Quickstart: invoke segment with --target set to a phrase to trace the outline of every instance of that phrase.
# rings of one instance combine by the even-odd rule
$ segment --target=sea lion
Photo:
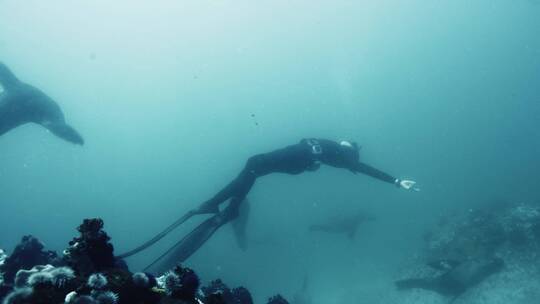
[[[314,224],[309,227],[309,231],[317,231],[329,233],[342,234],[346,234],[348,238],[353,239],[357,232],[358,228],[362,223],[375,220],[376,219],[372,216],[360,212],[350,216],[343,216],[329,220],[323,223]]]
[[[456,261],[439,263],[439,265],[444,264],[444,267],[435,267],[440,270],[444,268],[449,268],[446,272],[438,276],[430,278],[415,278],[400,280],[395,282],[398,289],[402,290],[415,288],[419,288],[434,291],[442,295],[447,296],[458,297],[468,289],[478,284],[488,277],[498,272],[503,268],[504,264],[503,260],[499,258],[481,258],[477,259],[469,259],[456,264]],[[434,268],[434,263],[428,264]]]
[[[58,104],[40,90],[19,80],[6,65],[0,62],[0,81],[3,91],[0,95],[0,136],[13,129],[21,125],[32,122],[41,125],[57,136],[72,143],[82,145],[84,144],[84,140],[79,133],[65,122],[64,114]]]

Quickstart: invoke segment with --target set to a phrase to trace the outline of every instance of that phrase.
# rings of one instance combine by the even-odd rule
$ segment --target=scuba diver
[[[0,136],[13,129],[21,125],[31,122],[36,123],[41,125],[57,136],[65,140],[75,144],[83,145],[84,141],[81,135],[73,128],[66,123],[63,113],[57,103],[38,89],[17,79],[7,66],[0,62],[0,84],[4,90],[0,95]]]
[[[237,218],[242,203],[258,178],[273,173],[283,173],[295,175],[308,171],[316,171],[323,164],[338,168],[346,169],[355,174],[362,173],[382,181],[407,190],[420,191],[415,186],[416,182],[411,180],[403,180],[390,175],[359,161],[359,148],[357,144],[346,141],[336,142],[331,140],[310,138],[302,139],[299,143],[267,153],[259,154],[249,158],[245,166],[238,176],[225,187],[210,199],[204,202],[197,208],[190,211],[158,235],[142,245],[126,253],[119,256],[119,258],[124,258],[137,253],[149,247],[188,219],[195,215],[204,214],[215,214],[201,224],[151,264],[145,270],[151,269],[155,271],[164,270],[175,264],[186,260],[207,241],[219,227]],[[221,211],[218,206],[229,199],[229,205]]]

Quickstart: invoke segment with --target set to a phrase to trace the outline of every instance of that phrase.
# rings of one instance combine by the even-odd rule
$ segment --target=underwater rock
[[[2,299],[11,289],[11,287],[6,285],[5,282],[4,277],[2,272],[0,272],[0,299]],[[5,253],[1,248],[0,250],[0,268],[2,264],[3,266],[4,261],[7,257],[7,255]]]
[[[235,288],[232,290],[232,294],[235,300],[235,304],[253,304],[253,300],[251,294],[246,288],[242,287],[237,287],[239,288]]]
[[[20,288],[22,289],[17,289],[12,292],[8,295],[6,297],[3,302],[3,304],[16,304],[29,303],[33,303],[30,301],[33,291],[31,288]]]
[[[539,249],[540,245],[540,207],[523,204],[519,204],[519,205],[511,207],[501,219],[501,223],[505,232],[506,232],[508,240],[512,245],[519,247],[529,247],[534,246]]]
[[[0,249],[0,268],[3,265],[5,260],[6,260],[7,256],[3,249]]]
[[[147,273],[139,272],[132,275],[132,281],[135,286],[139,288],[146,289],[155,287],[157,284],[157,282],[156,278],[152,275]]]
[[[100,273],[96,273],[91,275],[90,275],[87,281],[87,284],[91,289],[98,290],[104,289],[108,282],[107,278],[102,274]]]
[[[57,256],[55,252],[51,251],[44,251],[44,245],[36,238],[30,235],[28,235],[23,237],[20,243],[15,248],[13,252],[9,257],[5,258],[4,263],[0,265],[0,270],[3,274],[5,281],[10,284],[14,282],[13,281],[17,272],[22,269],[28,270],[37,265],[58,264]]]
[[[86,219],[78,228],[80,235],[72,240],[69,247],[65,250],[63,258],[59,260],[53,252],[45,251],[43,245],[36,239],[30,236],[24,237],[22,242],[14,251],[12,257],[4,257],[5,261],[0,272],[7,271],[11,278],[10,282],[3,282],[0,275],[0,303],[4,297],[4,304],[30,303],[35,304],[64,303],[69,304],[200,304],[253,304],[249,290],[241,287],[230,290],[221,280],[214,281],[200,293],[200,279],[192,269],[178,266],[157,280],[153,275],[145,273],[131,273],[122,261],[115,259],[109,237],[103,230],[103,221],[99,219]],[[202,297],[203,302],[197,298]]]
[[[429,233],[426,239],[427,244],[426,253],[427,258],[433,260],[447,259],[460,261],[465,259],[486,256],[488,257],[506,251],[525,253],[535,256],[540,248],[540,206],[523,204],[511,204],[496,208],[492,208],[488,204],[485,208],[471,209],[461,213],[455,214],[443,221]]]
[[[459,297],[456,303],[484,303],[481,299],[502,290],[509,294],[515,293],[517,296],[507,296],[514,299],[519,295],[525,297],[540,284],[540,280],[537,275],[540,271],[540,213],[540,206],[536,204],[509,204],[494,206],[490,204],[481,208],[465,210],[448,215],[433,228],[426,239],[426,247],[409,267],[400,276],[408,279],[395,282],[398,289],[418,288],[431,290],[442,296]],[[521,283],[510,283],[509,276],[516,277]],[[408,295],[423,295],[420,290]],[[511,284],[516,285],[512,288],[506,287]],[[497,304],[505,302],[497,300]]]
[[[91,295],[95,300],[97,303],[102,304],[117,304],[119,300],[119,296],[115,293],[111,291],[93,291]]]
[[[12,290],[11,286],[5,285],[0,284],[0,300],[7,296]]]
[[[204,296],[203,302],[206,304],[217,304],[221,303],[228,304],[252,304],[253,302],[252,297],[250,293],[246,288],[242,287],[231,289],[219,279],[209,282],[209,285],[201,288],[201,291]]]
[[[76,278],[73,270],[68,267],[58,267],[56,268],[51,265],[38,265],[29,270],[19,270],[16,275],[14,281],[14,285],[16,288],[29,287],[34,287],[37,285],[49,284],[56,289],[64,289]]]
[[[29,299],[26,303],[61,303],[64,299],[66,294],[73,288],[77,286],[75,274],[72,270],[66,267],[60,267],[56,268],[51,265],[38,265],[29,270],[22,269],[18,271],[14,280],[15,290],[12,294],[15,298],[16,293],[15,292],[19,290],[25,290],[24,297]],[[20,298],[22,296],[18,294],[16,298]]]
[[[59,267],[51,270],[50,273],[52,276],[52,284],[58,288],[65,288],[68,283],[76,278],[74,271],[71,268],[67,267]]]
[[[76,229],[80,232],[80,236],[75,238],[69,242],[69,247],[64,252],[64,261],[79,274],[84,276],[110,268],[114,268],[116,264],[115,258],[113,254],[114,249],[112,244],[109,243],[110,237],[102,230],[103,226],[103,220],[97,219],[85,219],[81,225]]]
[[[27,285],[33,288],[35,287],[47,285],[52,285],[53,279],[52,275],[48,272],[38,272],[29,276],[27,280]]]
[[[202,301],[205,303],[208,301],[216,301],[221,299],[225,304],[234,303],[234,297],[231,291],[227,285],[223,283],[219,278],[210,282],[208,286],[200,288],[206,300]]]
[[[200,285],[200,281],[198,277],[193,270],[189,268],[185,268],[181,266],[177,266],[172,270],[166,273],[161,277],[157,279],[159,286],[164,289],[166,295],[174,299],[179,299],[187,301],[191,301],[195,300],[196,294],[198,290]]]
[[[278,295],[272,297],[268,300],[267,304],[289,304],[289,302],[282,297],[282,296],[278,294]]]
[[[90,296],[86,295],[81,295],[83,296],[79,296],[72,299],[72,300],[73,301],[68,303],[79,304],[98,304],[94,298]]]
[[[17,288],[21,288],[28,285],[28,279],[33,275],[42,272],[48,272],[50,269],[55,268],[51,265],[36,265],[31,269],[27,270],[23,269],[17,271],[14,281],[14,286]]]

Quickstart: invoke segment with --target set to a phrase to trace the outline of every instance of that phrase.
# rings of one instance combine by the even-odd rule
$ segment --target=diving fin
[[[116,257],[119,258],[126,258],[136,254],[142,251],[151,246],[160,240],[172,231],[196,214],[200,214],[195,210],[191,210],[168,227],[153,238],[139,246],[127,252]]]
[[[198,226],[192,231],[149,265],[142,271],[148,271],[155,274],[161,273],[173,267],[179,263],[183,262],[187,259],[205,243],[214,233],[220,227],[228,221],[224,213],[219,213],[206,220]]]
[[[240,249],[244,251],[247,249],[246,228],[249,214],[250,210],[250,203],[248,199],[244,198],[243,202],[239,205],[239,214],[237,218],[231,223],[236,240],[238,245]]]

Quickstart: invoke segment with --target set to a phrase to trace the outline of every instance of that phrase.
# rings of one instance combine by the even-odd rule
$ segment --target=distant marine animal
[[[313,232],[322,232],[339,234],[343,234],[347,235],[350,239],[354,238],[360,225],[366,222],[376,220],[373,216],[366,214],[362,212],[358,212],[352,215],[336,217],[325,222],[317,224],[314,224],[309,227],[309,230]]]
[[[3,91],[0,95],[0,136],[13,129],[21,125],[32,122],[41,125],[57,136],[72,143],[82,145],[84,144],[84,140],[80,134],[72,127],[66,124],[63,112],[56,102],[38,89],[19,80],[6,65],[0,62],[0,81]]]
[[[428,265],[437,269],[445,271],[441,275],[429,278],[415,278],[400,280],[395,282],[398,289],[403,290],[417,288],[434,291],[442,295],[456,298],[462,294],[468,289],[478,284],[488,277],[498,272],[503,268],[504,264],[503,260],[498,258],[479,258],[466,260],[462,262],[454,261],[442,261],[439,263],[429,263]]]

